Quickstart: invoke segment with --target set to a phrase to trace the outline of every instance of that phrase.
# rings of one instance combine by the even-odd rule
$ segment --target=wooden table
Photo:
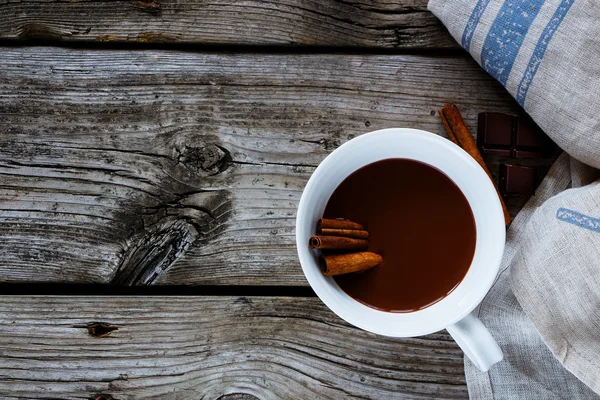
[[[342,143],[367,131],[391,127],[413,127],[446,135],[436,112],[445,102],[457,102],[472,129],[480,111],[518,112],[519,108],[509,95],[456,45],[440,23],[426,9],[426,0],[286,0],[98,1],[0,1],[0,290],[0,396],[4,398],[205,399],[278,398],[467,398],[462,353],[445,332],[412,339],[388,339],[353,328],[329,311],[309,288],[297,260],[294,241],[294,220],[299,199],[308,177],[323,158]]]

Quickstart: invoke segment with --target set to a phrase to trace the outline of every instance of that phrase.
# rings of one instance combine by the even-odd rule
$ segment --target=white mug
[[[348,141],[327,156],[314,172],[306,185],[299,204],[296,223],[296,240],[300,262],[307,280],[320,299],[337,315],[357,327],[378,334],[393,337],[411,337],[429,334],[445,328],[469,358],[480,370],[485,371],[503,358],[502,352],[490,333],[472,313],[490,289],[498,272],[505,245],[505,225],[502,208],[495,187],[485,172],[469,154],[450,141],[432,133],[416,129],[394,128],[371,132]],[[408,313],[397,313],[381,311],[362,304],[345,293],[332,278],[323,275],[318,264],[318,251],[308,247],[309,238],[316,232],[317,222],[322,216],[330,196],[340,183],[353,172],[365,165],[388,158],[401,158],[417,160],[436,167],[453,180],[467,198],[474,216],[476,227],[476,246],[471,266],[461,283],[443,299],[424,309]]]

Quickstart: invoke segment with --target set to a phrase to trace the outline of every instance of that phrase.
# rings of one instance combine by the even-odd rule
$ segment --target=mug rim
[[[481,302],[491,287],[497,275],[504,251],[505,237],[505,228],[503,212],[496,189],[486,173],[472,157],[457,145],[442,137],[427,131],[408,128],[389,128],[366,133],[351,140],[336,149],[324,159],[312,174],[301,196],[296,221],[296,245],[304,275],[319,298],[336,314],[346,321],[367,331],[394,337],[413,337],[436,332],[462,319]],[[323,276],[316,260],[316,250],[308,250],[307,225],[311,225],[313,233],[317,221],[306,221],[317,191],[325,192],[320,185],[322,180],[336,173],[336,164],[348,154],[359,151],[367,146],[376,147],[382,152],[396,150],[383,148],[391,144],[401,153],[406,150],[400,145],[405,144],[418,154],[429,157],[436,152],[449,163],[456,161],[461,175],[465,174],[472,183],[460,185],[445,169],[433,163],[427,163],[439,169],[457,184],[467,199],[473,212],[477,229],[477,240],[474,258],[465,277],[452,292],[441,300],[423,309],[408,313],[397,313],[378,310],[361,303],[343,292],[331,277]],[[345,173],[338,184],[329,186],[326,202],[342,180],[364,165],[388,158],[407,158],[425,162],[421,159],[399,155],[377,158],[351,169],[350,173]],[[473,193],[485,199],[486,204],[473,204],[473,196],[469,197],[465,191],[467,187]],[[472,270],[477,279],[476,285],[467,279]],[[486,226],[486,231],[480,233],[480,226]],[[473,286],[465,290],[467,284]]]

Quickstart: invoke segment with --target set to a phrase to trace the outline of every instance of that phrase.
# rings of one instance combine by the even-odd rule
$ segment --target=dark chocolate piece
[[[548,137],[537,126],[532,119],[527,116],[520,117],[515,115],[499,113],[491,113],[485,112],[478,115],[478,131],[477,142],[481,150],[484,154],[517,158],[543,158],[551,153],[552,143]]]
[[[514,115],[499,113],[480,113],[478,117],[478,136],[477,134],[478,143],[481,147],[496,148],[500,146],[511,146],[512,142],[513,122]]]
[[[538,151],[534,151],[522,150],[515,149],[513,152],[513,157],[516,158],[521,159],[525,159],[530,158],[528,159],[542,158],[544,157],[544,153]]]
[[[490,148],[483,147],[481,151],[485,154],[499,156],[506,157],[510,157],[512,153],[510,149]]]
[[[547,146],[547,136],[543,134],[534,122],[534,121],[527,117],[521,117],[517,119],[514,144],[518,148],[528,147],[535,148],[543,148]]]
[[[529,196],[534,193],[536,181],[535,172],[535,168],[523,166],[519,166],[510,164],[500,164],[499,190],[504,197]]]

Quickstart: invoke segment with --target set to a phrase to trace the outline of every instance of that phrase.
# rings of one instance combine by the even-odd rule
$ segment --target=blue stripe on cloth
[[[546,26],[540,37],[521,80],[516,92],[516,99],[521,106],[524,106],[525,100],[529,87],[535,76],[539,66],[544,56],[546,50],[553,35],[565,17],[574,1],[575,0],[563,0]]]
[[[558,208],[556,214],[556,219],[567,222],[580,227],[586,229],[596,232],[600,232],[600,219],[588,216],[572,210],[564,208]]]
[[[470,51],[471,42],[473,35],[483,13],[487,7],[491,0],[478,0],[478,1],[470,16],[468,21],[463,32],[461,44],[465,50]]]
[[[505,86],[516,57],[519,51],[531,24],[537,15],[545,0],[506,0],[497,15],[489,31],[484,43],[481,54],[481,66],[501,83]]]

